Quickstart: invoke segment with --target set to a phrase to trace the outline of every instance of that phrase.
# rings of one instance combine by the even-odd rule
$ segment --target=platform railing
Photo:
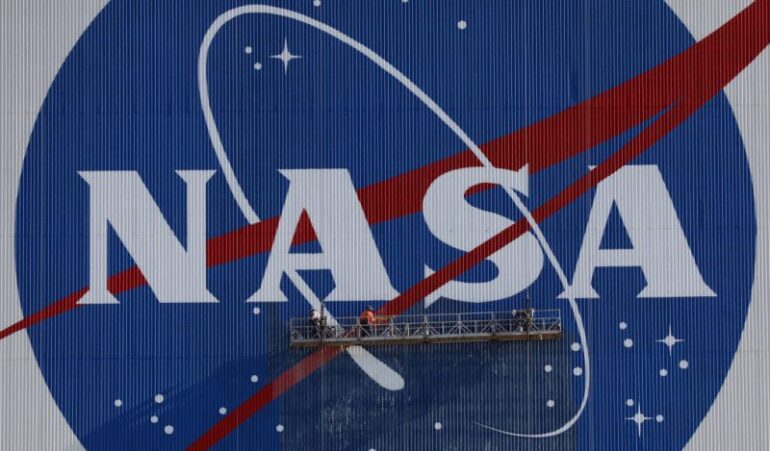
[[[530,314],[521,309],[517,314],[506,312],[408,315],[390,317],[382,316],[376,317],[374,324],[362,324],[358,317],[336,317],[337,325],[313,324],[309,318],[293,318],[290,323],[290,345],[295,346],[307,346],[369,344],[411,344],[423,342],[451,342],[501,340],[549,339],[561,337],[562,328],[561,315],[559,310],[535,310]]]

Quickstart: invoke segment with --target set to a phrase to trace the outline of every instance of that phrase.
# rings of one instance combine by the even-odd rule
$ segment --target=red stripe
[[[638,156],[687,119],[751,62],[770,41],[770,29],[767,22],[769,10],[767,1],[759,0],[701,43],[711,50],[700,55],[715,55],[714,51],[732,50],[726,55],[722,53],[724,63],[717,68],[710,67],[714,60],[703,60],[691,61],[696,65],[679,67],[689,70],[710,69],[700,74],[707,78],[696,84],[684,85],[691,88],[682,92],[687,98],[672,96],[671,100],[682,99],[668,111],[608,159],[531,213],[538,224],[582,195]],[[315,352],[298,363],[288,371],[264,387],[232,413],[216,424],[190,446],[189,450],[204,450],[211,447],[270,402],[289,389],[285,384],[299,382],[324,364],[340,354],[340,347],[329,350],[325,348]],[[383,315],[396,315],[402,313],[447,282],[466,271],[529,230],[529,223],[519,221],[470,252],[464,255],[414,286],[382,307],[377,313]],[[739,49],[732,49],[728,46],[734,42]],[[670,90],[667,86],[659,88]]]
[[[768,44],[768,1],[759,0],[714,33],[687,51],[666,63],[607,92],[532,126],[486,144],[482,148],[496,166],[517,169],[529,161],[531,173],[558,163],[596,145],[650,118],[678,99],[678,104],[608,160],[532,213],[537,222],[542,221],[585,192],[642,152],[692,114],[747,65]],[[455,168],[478,165],[472,155],[466,152],[358,191],[369,222],[375,223],[419,211],[422,195],[435,177]],[[217,424],[192,445],[190,449],[205,449],[217,442],[258,410],[340,353],[340,350],[320,350],[308,356],[268,385]],[[520,221],[410,289],[383,307],[379,313],[389,315],[403,312],[430,293],[527,231],[529,225]],[[210,240],[207,247],[209,267],[268,250],[277,225],[277,217]],[[0,332],[0,339],[46,319],[74,308],[86,289],[81,289]],[[116,294],[147,283],[136,267],[109,278],[109,289]],[[298,233],[297,243],[314,239],[311,229],[305,226]],[[404,199],[398,203],[388,201],[394,198]],[[720,58],[722,64],[713,64]]]
[[[530,171],[534,173],[572,157],[623,132],[658,113],[685,95],[691,87],[708,85],[721,87],[726,84],[724,71],[746,67],[741,63],[751,59],[759,52],[752,43],[763,46],[762,34],[750,35],[750,30],[764,31],[767,27],[766,18],[759,13],[748,13],[767,7],[764,0],[754,4],[711,35],[678,56],[606,92],[531,126],[484,144],[480,147],[496,166],[517,170],[529,161]],[[443,173],[458,168],[479,165],[469,150],[457,155],[361,189],[358,193],[367,218],[373,224],[421,211],[421,200],[430,183]],[[277,227],[278,218],[272,218],[209,240],[207,244],[207,266],[216,266],[269,250]],[[74,309],[86,287],[57,301],[1,331],[0,340],[49,318]],[[115,294],[146,284],[138,268],[134,267],[110,278],[108,285],[111,292]],[[296,234],[295,244],[314,240],[313,229],[303,222]],[[743,31],[747,36],[740,36],[736,24],[747,27]]]
[[[729,37],[741,31],[727,25],[740,23],[752,30],[762,30],[764,18],[760,14],[748,15],[748,8],[720,29],[686,51],[665,63],[621,85],[534,125],[482,145],[482,149],[495,165],[516,170],[528,161],[532,173],[556,164],[598,144],[653,116],[684,95],[689,87],[711,82],[724,87],[719,71],[737,67],[744,68],[738,63],[757,50],[750,45],[749,38],[730,42]],[[420,211],[422,199],[430,183],[443,173],[458,168],[479,165],[469,150],[454,156],[359,190],[358,194],[369,222],[374,224]],[[269,250],[279,218],[272,218],[209,240],[207,244],[207,266],[215,266]],[[75,308],[86,287],[51,304],[43,309],[0,331],[0,340],[18,331]],[[134,267],[110,278],[108,286],[115,295],[146,283],[138,268]],[[311,227],[305,223],[297,231],[295,244],[315,240]],[[714,64],[715,56],[725,59],[725,64]],[[752,42],[761,43],[761,34],[757,33]],[[401,202],[391,202],[395,197]]]
[[[33,314],[0,331],[0,340],[4,339],[9,336],[19,331],[58,315],[72,310],[78,307],[77,301],[87,292],[87,287],[79,290],[61,299]],[[111,293],[119,293],[142,286],[146,284],[146,280],[137,267],[133,267],[112,276],[108,281],[108,288]]]

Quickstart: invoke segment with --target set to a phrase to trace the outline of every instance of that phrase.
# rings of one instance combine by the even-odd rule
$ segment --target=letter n
[[[206,287],[206,232],[206,198],[205,185],[215,171],[176,171],[187,185],[187,249],[180,243],[136,171],[82,171],[78,173],[89,186],[89,291],[79,300],[78,304],[115,304],[119,301],[108,290],[108,226],[112,228],[146,279],[150,287],[160,303],[195,303],[218,302]]]

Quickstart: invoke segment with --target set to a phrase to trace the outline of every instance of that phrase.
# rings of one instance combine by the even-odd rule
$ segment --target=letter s
[[[501,215],[477,208],[466,201],[465,195],[469,188],[482,184],[507,185],[526,195],[528,191],[528,180],[525,168],[518,172],[499,169],[491,170],[479,167],[461,169],[449,172],[436,179],[429,188],[423,200],[423,212],[427,226],[433,235],[443,242],[457,249],[469,251],[516,222]],[[527,233],[487,258],[500,270],[494,279],[483,282],[472,282],[450,281],[425,299],[426,308],[441,298],[478,303],[495,301],[513,296],[532,284],[538,278],[543,266],[543,255],[537,240],[531,233]],[[425,270],[426,277],[435,271],[426,265]]]

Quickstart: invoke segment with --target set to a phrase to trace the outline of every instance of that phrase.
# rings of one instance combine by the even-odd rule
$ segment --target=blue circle
[[[243,2],[178,1],[152,2],[112,0],[89,26],[57,75],[36,122],[24,162],[17,205],[16,262],[23,312],[28,316],[88,285],[88,186],[77,171],[137,171],[181,243],[187,243],[185,187],[175,170],[217,169],[207,188],[207,238],[217,237],[247,226],[219,170],[201,110],[197,76],[198,50],[206,30],[219,14]],[[578,301],[588,329],[592,383],[587,412],[573,429],[537,444],[543,449],[589,449],[597,443],[614,443],[624,449],[682,448],[700,423],[724,381],[744,325],[753,283],[756,227],[751,179],[743,145],[730,107],[722,93],[632,163],[658,167],[701,275],[716,298],[637,298],[646,281],[640,268],[598,269],[592,281],[600,299]],[[117,295],[121,305],[80,307],[28,329],[38,363],[57,404],[84,446],[90,449],[183,449],[221,419],[219,406],[237,406],[308,353],[288,348],[288,319],[307,315],[309,306],[285,279],[288,303],[261,305],[258,316],[245,301],[259,286],[269,255],[265,252],[209,268],[206,281],[219,304],[160,304],[147,285]],[[479,144],[554,115],[642,73],[693,45],[692,38],[663,2],[472,2],[367,2],[338,0],[317,8],[307,1],[281,2],[281,6],[313,17],[348,34],[383,56],[433,98]],[[565,319],[565,337],[556,343],[499,343],[380,348],[372,352],[404,377],[407,387],[396,393],[379,388],[346,355],[336,359],[274,401],[220,443],[224,450],[257,443],[265,449],[306,449],[322,445],[327,449],[425,449],[475,449],[483,442],[503,450],[525,446],[522,440],[478,427],[478,423],[531,434],[557,428],[571,417],[580,403],[584,380],[572,375],[572,367],[583,367],[582,353],[569,351],[577,336],[555,272],[548,265],[527,292],[486,305],[441,300],[427,312],[504,311],[523,305],[528,295],[537,308],[560,308]],[[214,40],[208,62],[210,97],[225,148],[252,207],[264,219],[279,215],[289,186],[279,169],[345,168],[359,189],[465,151],[463,143],[394,79],[338,41],[298,23],[274,17],[251,17],[234,20]],[[424,278],[424,266],[438,267],[463,254],[433,238],[419,212],[372,226],[373,236],[394,287],[401,292]],[[559,165],[532,175],[527,206],[535,209],[627,142],[647,124],[641,125]],[[573,275],[593,200],[593,190],[542,223],[543,231],[569,276]],[[517,219],[516,211],[504,194],[492,189],[469,200],[475,205]],[[601,242],[604,248],[629,247],[626,225],[614,210]],[[118,236],[109,232],[109,275],[135,266]],[[336,316],[355,316],[370,300],[329,305]],[[468,281],[494,278],[497,269],[488,261],[462,276]],[[334,282],[327,272],[305,273],[311,286],[327,293]],[[662,415],[666,421],[643,423],[643,441],[632,418],[638,406],[648,418]],[[686,341],[669,349],[659,342],[669,331]],[[147,419],[156,414],[175,429],[170,436]],[[684,358],[691,365],[661,378],[659,368],[673,368]],[[279,61],[285,40],[298,59]],[[294,249],[300,253],[320,250],[310,243]],[[161,408],[152,401],[157,392],[166,394]],[[458,31],[460,18],[470,26]],[[411,312],[427,311],[420,303]]]

